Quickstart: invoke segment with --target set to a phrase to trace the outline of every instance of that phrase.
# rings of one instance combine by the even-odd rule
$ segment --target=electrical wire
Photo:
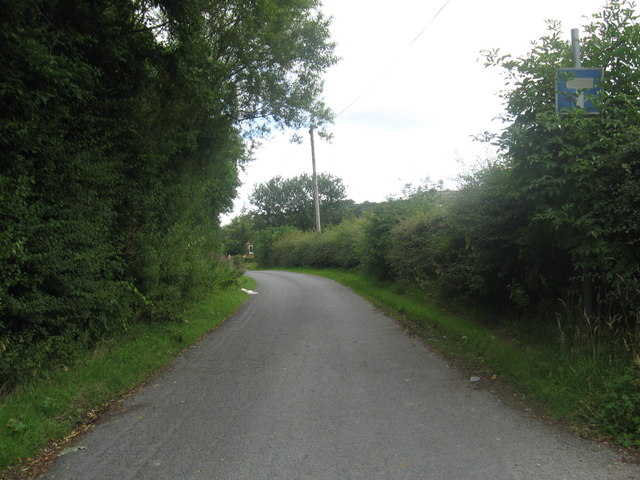
[[[390,70],[390,66],[375,78],[377,79],[372,82],[352,101],[342,110],[333,117],[337,118],[348,110],[356,103],[367,93],[371,90],[371,89],[377,82],[381,78],[385,77]],[[433,23],[438,17],[450,2],[452,0],[446,0],[440,8],[429,21],[409,44],[408,43],[407,49],[412,47],[416,42],[427,30]]]
[[[411,42],[408,47],[410,47],[420,38],[436,19],[441,13],[451,0],[446,0],[442,6],[431,19],[427,24],[420,32]]]

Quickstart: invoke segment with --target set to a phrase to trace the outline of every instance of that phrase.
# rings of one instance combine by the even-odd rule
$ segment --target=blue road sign
[[[584,109],[588,113],[596,114],[600,112],[592,100],[595,96],[599,96],[600,92],[600,83],[603,77],[603,70],[600,68],[567,68],[558,70],[557,81],[556,106],[559,113],[566,109],[571,110],[578,108]]]

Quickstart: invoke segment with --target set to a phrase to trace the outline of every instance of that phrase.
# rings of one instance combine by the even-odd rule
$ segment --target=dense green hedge
[[[314,232],[302,232],[297,230],[289,231],[272,243],[270,261],[272,265],[303,266],[312,266],[318,268],[338,267],[343,268],[353,268],[359,265],[361,257],[360,251],[362,247],[363,237],[362,226],[363,222],[359,220],[352,220],[327,229],[323,234],[318,235]]]
[[[27,1],[0,0],[0,313],[0,392],[30,378],[45,366],[65,363],[74,353],[109,332],[127,328],[129,321],[159,321],[179,318],[187,300],[229,278],[228,270],[220,264],[219,214],[231,206],[238,182],[237,169],[248,157],[247,140],[275,125],[297,127],[326,121],[329,113],[319,101],[322,72],[335,61],[328,38],[328,25],[313,1],[256,2],[200,0],[169,1],[95,0],[60,1],[39,0]]]

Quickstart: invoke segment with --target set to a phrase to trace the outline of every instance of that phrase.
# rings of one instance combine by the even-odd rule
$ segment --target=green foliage
[[[335,62],[326,19],[319,13],[316,1],[295,0],[255,2],[198,0],[170,1],[98,1],[52,2],[37,0],[26,2],[1,1],[0,41],[0,287],[0,391],[34,378],[44,364],[65,365],[82,349],[141,320],[153,322],[180,318],[189,300],[233,276],[217,265],[222,247],[217,217],[231,206],[238,182],[237,170],[249,157],[251,139],[273,127],[322,125],[331,115],[320,100],[323,70]]]
[[[312,258],[308,251],[314,248],[313,242],[318,235],[314,232],[303,232],[299,230],[291,229],[275,241],[272,246],[272,260],[275,265],[284,266],[297,266],[304,265]]]
[[[599,431],[612,437],[615,442],[626,447],[640,447],[640,373],[636,367],[629,370],[621,376],[610,379],[607,383],[603,392],[594,399],[589,410],[589,416],[586,420],[594,424]]]
[[[392,267],[386,254],[392,246],[391,232],[402,220],[417,213],[421,214],[433,208],[439,200],[436,188],[426,182],[425,186],[413,189],[410,185],[406,185],[403,199],[390,199],[386,202],[376,205],[367,216],[367,221],[364,227],[364,242],[362,254],[362,267],[369,273],[380,279],[388,279],[392,277]]]
[[[364,242],[363,249],[362,266],[366,272],[380,279],[387,279],[391,277],[391,267],[387,258],[387,252],[391,244],[391,232],[394,227],[399,224],[402,219],[407,214],[408,208],[406,201],[396,200],[390,200],[383,204],[378,204],[373,211],[368,217],[364,229]]]
[[[293,267],[298,266],[312,266],[318,268],[328,268],[332,267],[345,268],[355,268],[360,262],[363,237],[363,220],[351,220],[334,227],[329,228],[319,235],[314,232],[303,232],[295,230],[287,233],[274,242],[272,249],[272,260],[276,265]]]
[[[203,10],[198,19],[204,30],[200,38],[213,60],[209,87],[220,81],[220,94],[216,98],[218,110],[241,122],[247,131],[259,132],[268,129],[274,124],[297,128],[322,125],[332,114],[320,100],[322,89],[322,73],[338,60],[333,54],[334,44],[329,41],[329,21],[322,16],[319,0],[289,0],[249,2],[238,0],[218,1],[210,0],[192,1],[186,4]]]
[[[254,253],[256,262],[262,267],[270,267],[278,265],[275,257],[274,256],[274,245],[279,239],[296,230],[292,227],[288,226],[283,226],[279,227],[269,227],[256,231],[254,242]]]
[[[253,241],[254,234],[253,221],[251,216],[247,214],[243,214],[233,218],[230,223],[222,228],[223,244],[223,252],[227,255],[233,255],[233,256],[246,254],[246,244]]]
[[[637,66],[640,60],[636,46],[640,33],[640,27],[632,2],[612,1],[585,28],[586,34],[583,40],[584,66],[603,67],[605,72],[600,103],[601,115],[590,116],[579,110],[559,115],[554,110],[555,70],[570,64],[570,49],[567,41],[561,40],[559,25],[551,22],[549,35],[538,41],[528,56],[516,60],[490,53],[488,63],[502,67],[513,86],[505,95],[508,126],[497,142],[509,167],[508,181],[515,199],[527,206],[527,227],[515,238],[529,263],[544,277],[556,277],[567,288],[567,276],[575,279],[575,288],[593,281],[601,293],[601,298],[610,297],[619,278],[632,283],[636,281],[640,263],[638,243],[640,228],[635,212],[640,192],[637,187],[638,131],[640,127],[640,78]],[[559,264],[570,264],[569,272],[555,273],[554,264],[536,260],[537,246],[551,243],[555,251],[554,258],[564,257]]]
[[[20,419],[12,418],[11,417],[5,426],[6,430],[12,435],[22,434],[27,428],[27,425]]]
[[[341,268],[355,268],[361,263],[364,234],[363,227],[364,223],[364,219],[352,219],[344,222],[328,230],[325,237],[327,242],[330,246],[330,262],[328,262],[331,266]]]
[[[393,228],[390,233],[390,239],[386,257],[390,264],[395,278],[400,279],[408,283],[415,283],[422,285],[430,278],[436,278],[441,272],[442,267],[446,260],[442,255],[447,253],[447,240],[441,231],[444,226],[443,218],[439,212],[425,212],[404,219]]]
[[[257,228],[290,226],[302,230],[312,230],[315,225],[315,218],[313,177],[306,174],[300,176],[287,179],[277,176],[265,183],[255,186],[250,198],[250,202],[254,207],[252,214]],[[321,174],[317,176],[321,220],[323,227],[340,223],[346,216],[348,203],[346,199],[345,187],[342,180],[330,174]]]

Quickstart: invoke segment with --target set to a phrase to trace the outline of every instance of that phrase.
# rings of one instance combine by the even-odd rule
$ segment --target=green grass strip
[[[81,356],[75,363],[62,371],[52,372],[51,378],[36,382],[5,397],[0,405],[0,471],[17,463],[25,463],[52,441],[66,438],[91,410],[116,399],[142,382],[150,375],[165,366],[178,354],[233,314],[247,297],[237,285],[227,290],[215,292],[193,306],[183,322],[177,323],[135,325],[124,334],[104,341],[93,350]],[[245,276],[240,279],[240,283],[247,288],[254,288],[256,282]]]

